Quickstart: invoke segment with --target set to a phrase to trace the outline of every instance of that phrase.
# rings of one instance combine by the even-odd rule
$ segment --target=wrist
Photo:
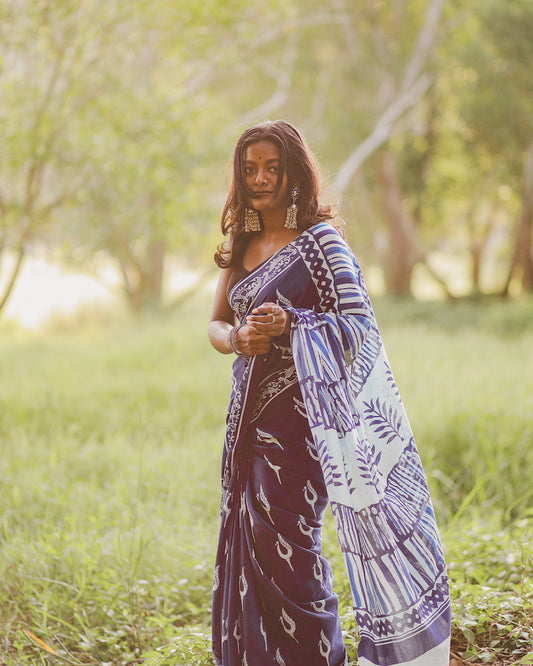
[[[235,326],[230,330],[229,335],[229,344],[232,351],[239,356],[243,356],[246,354],[237,347],[236,337],[238,332],[241,327],[245,325],[242,323],[236,326]]]

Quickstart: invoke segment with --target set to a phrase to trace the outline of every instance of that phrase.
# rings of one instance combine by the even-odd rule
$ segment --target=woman
[[[215,567],[213,602],[213,650],[217,666],[319,666],[340,666],[347,663],[329,565],[321,554],[321,519],[329,501],[349,576],[355,613],[361,636],[358,651],[360,664],[448,665],[450,608],[445,565],[431,503],[416,447],[382,344],[364,283],[356,259],[333,225],[333,209],[320,203],[319,178],[315,159],[297,129],[282,120],[257,125],[244,132],[234,150],[232,182],[222,218],[222,231],[230,236],[228,246],[220,246],[214,258],[221,269],[209,330],[210,343],[221,353],[236,353],[222,465],[221,531]]]

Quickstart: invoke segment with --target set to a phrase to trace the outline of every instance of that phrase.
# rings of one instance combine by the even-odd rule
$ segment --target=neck
[[[276,236],[283,232],[285,228],[284,226],[286,217],[286,211],[283,209],[274,209],[270,210],[266,210],[262,211],[263,230],[265,237]]]

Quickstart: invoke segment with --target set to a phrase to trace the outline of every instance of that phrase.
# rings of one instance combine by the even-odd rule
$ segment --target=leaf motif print
[[[314,578],[322,584],[323,584],[323,567],[322,562],[319,555],[318,554],[316,558],[316,562],[313,566],[313,574]]]
[[[337,487],[342,485],[342,473],[338,471],[339,467],[336,463],[332,463],[331,460],[326,458],[323,464],[323,469],[324,479],[328,487],[333,486]]]
[[[221,642],[222,646],[224,642],[228,640],[227,618],[224,618],[222,622]]]
[[[297,524],[300,531],[303,535],[308,537],[311,539],[311,543],[314,543],[313,532],[313,527],[308,524],[304,516],[300,515]]]
[[[241,575],[240,574],[239,581],[239,591],[241,599],[241,606],[243,605],[243,601],[246,594],[248,590],[248,585],[245,574],[245,570],[243,566],[242,568]]]
[[[379,396],[375,401],[372,399],[368,402],[364,402],[365,413],[368,417],[368,422],[372,427],[375,432],[379,434],[379,439],[386,439],[388,444],[397,437],[403,440],[400,432],[401,422],[401,415],[390,405],[388,407],[384,399],[381,403]]]
[[[280,474],[281,466],[273,464],[268,458],[266,454],[263,457],[271,469],[276,473],[279,484],[281,485],[281,481]]]
[[[286,633],[298,643],[299,643],[298,639],[294,635],[296,628],[296,624],[292,618],[287,613],[283,607],[282,609],[282,614],[280,617],[280,621]]]
[[[250,531],[254,542],[256,541],[255,530],[255,526],[253,517],[252,512],[249,512],[248,517],[249,522],[250,526]]]
[[[214,575],[213,592],[214,592],[219,588],[220,582],[220,575],[219,573],[220,569],[220,565],[217,565],[215,569]]]
[[[276,345],[278,349],[281,353],[281,360],[284,361],[291,360],[293,357],[292,350],[293,349],[289,346]]]
[[[265,645],[265,652],[268,652],[267,633],[264,626],[264,621],[262,616],[260,616],[260,632],[263,637]]]
[[[379,463],[382,456],[382,451],[376,451],[375,445],[369,446],[368,440],[362,440],[357,447],[357,458],[359,470],[359,475],[364,481],[365,485],[371,485],[377,487],[382,477],[382,474],[379,468]],[[351,487],[349,492],[352,492]]]
[[[276,662],[278,665],[279,666],[286,666],[286,664],[280,652],[279,648],[277,648],[275,658],[276,656]]]
[[[242,523],[242,519],[245,514],[246,514],[247,510],[245,493],[244,492],[241,494],[240,503],[240,512],[239,510],[241,525]]]
[[[265,444],[272,444],[278,446],[281,450],[285,450],[283,446],[279,441],[279,440],[269,433],[262,430],[258,428],[256,428],[257,437],[259,442]]]
[[[233,636],[235,639],[237,643],[237,649],[240,653],[240,641],[242,637],[241,624],[241,616],[240,614],[235,623],[233,632]]]
[[[316,517],[315,505],[318,499],[318,495],[316,491],[308,479],[306,485],[303,490],[305,501],[311,506],[313,513]]]
[[[306,410],[304,402],[293,396],[293,400],[295,407],[295,411],[305,418],[307,417],[307,410]]]
[[[222,500],[222,505],[221,510],[225,515],[224,521],[224,525],[225,525],[231,512],[231,508],[230,504],[233,493],[225,491],[223,495]]]
[[[331,612],[326,610],[326,600],[324,599],[325,600],[320,600],[312,602],[311,601],[311,605],[316,612],[324,613],[330,615],[335,618],[335,614]]]
[[[284,594],[280,587],[278,586],[273,577],[271,577],[270,581],[272,585],[276,590],[280,596]]]
[[[385,370],[386,380],[388,384],[390,384],[391,389],[394,395],[398,397],[401,400],[398,388],[395,381],[392,371],[390,367],[387,367],[386,372]]]
[[[262,484],[260,486],[260,490],[257,496],[258,501],[260,502],[263,508],[267,514],[270,521],[274,526],[274,522],[270,514],[271,508],[267,498],[264,492]]]
[[[328,666],[329,666],[329,656],[331,652],[331,643],[325,635],[323,630],[321,630],[320,638],[319,643],[319,649],[321,656],[325,658]]]
[[[294,571],[293,567],[291,563],[291,559],[293,552],[293,550],[289,543],[284,539],[282,535],[278,533],[278,541],[276,542],[276,546],[277,552],[280,558],[284,559],[288,564],[291,570]]]

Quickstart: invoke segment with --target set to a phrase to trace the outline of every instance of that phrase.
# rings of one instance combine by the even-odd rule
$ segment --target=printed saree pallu
[[[321,518],[329,501],[350,581],[354,610],[360,634],[358,656],[360,665],[446,666],[449,658],[450,606],[445,562],[425,478],[411,430],[380,337],[361,273],[352,251],[330,225],[319,222],[242,279],[229,292],[229,302],[241,322],[254,307],[266,301],[277,302],[292,313],[291,335],[275,339],[267,355],[236,358],[222,463],[221,531],[215,567],[213,599],[213,650],[217,666],[342,666],[346,660],[330,568],[321,554]]]

